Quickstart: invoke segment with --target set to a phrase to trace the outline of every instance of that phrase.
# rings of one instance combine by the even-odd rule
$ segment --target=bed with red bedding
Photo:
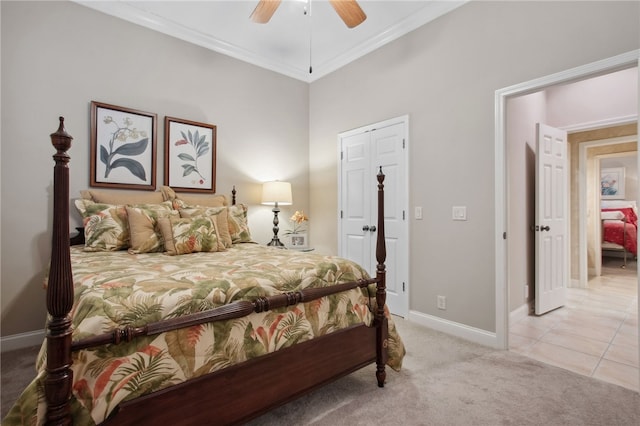
[[[602,229],[602,251],[613,250],[624,252],[624,265],[626,265],[626,255],[631,254],[634,258],[637,257],[637,224],[638,220],[634,201],[625,202],[619,201],[615,203],[605,203],[601,209]]]

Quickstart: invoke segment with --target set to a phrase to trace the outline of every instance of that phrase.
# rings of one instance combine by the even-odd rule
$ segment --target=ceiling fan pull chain
[[[305,14],[307,14],[309,19],[309,70],[309,74],[312,74],[312,23],[311,4],[311,0],[309,0],[308,3],[308,12],[306,8],[305,9]]]

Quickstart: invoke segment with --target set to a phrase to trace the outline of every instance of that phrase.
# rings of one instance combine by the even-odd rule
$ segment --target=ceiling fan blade
[[[357,26],[362,23],[366,19],[366,15],[358,4],[356,0],[330,0],[331,4],[337,13],[344,22],[349,28],[353,28]]]
[[[260,23],[266,23],[269,21],[281,2],[281,0],[260,0],[258,4],[250,16],[250,18],[253,22]]]

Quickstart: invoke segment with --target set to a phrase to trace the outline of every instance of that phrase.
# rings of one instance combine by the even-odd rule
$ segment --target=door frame
[[[635,50],[609,58],[504,88],[495,91],[495,189],[495,238],[495,302],[496,348],[508,350],[508,337],[509,315],[507,271],[508,263],[507,240],[508,227],[507,223],[508,215],[506,167],[506,103],[508,98],[519,96],[536,92],[555,85],[573,82],[637,66],[640,73],[640,50]]]
[[[410,216],[409,211],[409,150],[410,146],[409,135],[409,115],[404,115],[379,122],[340,132],[337,136],[338,180],[338,204],[337,209],[338,225],[337,229],[338,233],[338,252],[342,253],[343,248],[342,243],[343,222],[340,218],[341,211],[343,207],[341,202],[342,198],[342,188],[343,184],[342,180],[341,141],[343,137],[358,133],[362,133],[389,126],[400,123],[404,123],[404,135],[405,145],[404,154],[405,168],[404,172],[401,176],[405,184],[403,186],[405,192],[401,195],[404,203],[403,208],[405,214],[405,218],[402,231],[404,236],[404,250],[407,257],[399,266],[403,267],[402,275],[406,277],[406,285],[404,293],[406,312],[397,313],[407,319],[410,309],[409,305],[411,288],[410,281],[409,249],[410,245],[409,220]]]
[[[584,212],[588,211],[587,188],[589,184],[586,177],[588,165],[587,162],[589,149],[602,146],[618,144],[637,141],[639,136],[624,136],[584,142],[579,144],[578,150],[579,154],[578,165],[579,180],[578,185],[579,211]],[[586,214],[578,214],[579,268],[578,282],[572,286],[579,288],[587,288],[588,276],[588,231],[589,227]],[[601,273],[601,255],[600,247],[597,243],[594,255],[595,259],[600,259],[596,264],[595,271],[595,275],[599,276]],[[600,228],[596,226],[596,241],[600,240]],[[620,156],[621,152],[614,154],[606,154],[606,156]],[[625,124],[625,121],[620,121],[612,124]],[[637,117],[630,121],[637,121]],[[636,151],[636,157],[638,157],[638,151]]]

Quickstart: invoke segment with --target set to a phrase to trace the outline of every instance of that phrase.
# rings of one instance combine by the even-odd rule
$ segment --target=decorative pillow
[[[178,211],[173,210],[171,206],[171,202],[167,201],[159,204],[153,204],[130,206],[126,206],[128,221],[130,232],[130,245],[129,252],[133,254],[164,251],[164,247],[161,233],[157,225],[157,219],[173,216],[179,217]]]
[[[88,200],[77,199],[74,204],[83,218],[83,222],[85,237],[85,251],[113,251],[125,249],[129,248],[129,229],[127,221],[127,213],[124,205],[117,205],[98,203]]]
[[[228,207],[215,207],[193,206],[178,209],[182,218],[192,218],[204,216],[214,217],[216,222],[216,228],[219,236],[220,250],[223,250],[232,246],[232,240],[229,232],[228,215]]]
[[[163,195],[160,191],[153,192],[131,191],[106,191],[84,190],[80,192],[82,199],[91,200],[98,203],[102,203],[120,205],[145,204],[158,204],[163,202]]]
[[[621,212],[626,219],[627,223],[634,224],[632,225],[637,226],[637,221],[638,219],[636,214],[633,209],[630,207],[628,208],[604,209],[603,208],[601,214],[612,211],[617,211]]]
[[[601,214],[601,219],[604,220],[621,220],[625,218],[625,214],[620,211],[602,211]]]
[[[225,195],[215,194],[211,194],[189,195],[181,193],[177,194],[172,187],[164,186],[160,188],[164,201],[180,200],[189,205],[195,205],[209,207],[222,207],[228,205]]]
[[[219,237],[216,231],[215,220],[212,216],[201,216],[192,218],[158,218],[158,224],[163,237],[165,250],[168,255],[176,255],[187,254],[197,252],[214,252],[218,251],[219,245]]]
[[[229,230],[233,244],[247,242],[252,242],[250,231],[248,226],[247,215],[248,207],[243,204],[237,204],[228,207],[228,218]]]

